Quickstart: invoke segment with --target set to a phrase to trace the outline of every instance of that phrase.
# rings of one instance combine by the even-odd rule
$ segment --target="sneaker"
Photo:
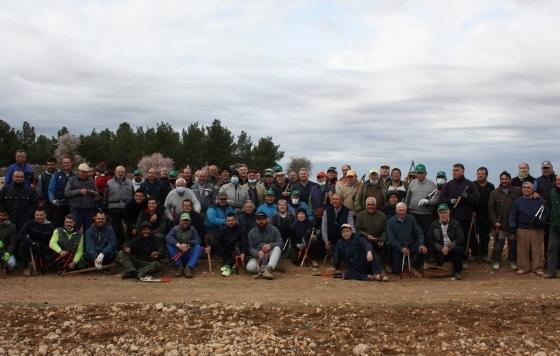
[[[232,271],[230,267],[229,266],[226,266],[222,267],[222,276],[226,276],[226,277],[231,275],[232,273]]]
[[[495,262],[492,264],[492,268],[494,271],[498,271],[500,268],[500,264],[499,262]]]
[[[23,276],[26,277],[31,277],[31,269],[29,267],[25,267],[23,270]]]
[[[262,276],[264,278],[270,280],[274,279],[273,272],[272,274],[272,269],[271,267],[267,267],[263,273]]]
[[[537,270],[535,273],[539,276],[545,275],[544,274],[543,270]]]
[[[222,272],[228,268],[228,267],[229,266],[225,265],[221,267],[220,270]]]
[[[462,278],[461,273],[457,272],[458,273],[454,273],[454,279],[457,280],[461,280]]]
[[[482,259],[483,262],[486,263],[491,263],[491,260],[488,256],[484,256]]]
[[[463,269],[467,269],[469,268],[469,264],[468,261],[465,260],[463,263]]]
[[[193,269],[189,266],[187,266],[183,271],[183,276],[186,278],[193,278]]]
[[[517,271],[518,267],[515,262],[511,262],[510,264],[510,268],[515,271],[516,269]]]
[[[180,277],[183,273],[183,267],[181,266],[182,267],[177,267],[174,273],[174,277]]]
[[[138,272],[137,274],[136,270],[129,270],[123,274],[121,278],[124,279],[128,279],[137,278],[138,276]]]

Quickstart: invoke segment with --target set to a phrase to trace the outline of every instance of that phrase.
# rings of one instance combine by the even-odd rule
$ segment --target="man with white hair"
[[[184,178],[180,178],[176,180],[176,188],[171,191],[166,197],[164,205],[165,209],[165,213],[168,219],[173,225],[177,225],[180,221],[179,217],[183,212],[183,202],[186,198],[193,202],[194,210],[200,214],[201,209],[201,205],[196,196],[192,190],[186,187],[186,182]]]
[[[416,270],[421,266],[428,251],[424,242],[424,235],[422,230],[412,215],[407,213],[407,207],[405,203],[399,202],[396,206],[396,215],[389,219],[388,224],[388,236],[389,244],[393,247],[392,269],[394,273],[400,273],[404,256],[408,256],[413,267],[410,272],[417,277],[421,277],[421,274]]]
[[[206,210],[215,202],[216,198],[216,190],[213,184],[208,181],[208,173],[206,169],[201,169],[196,173],[197,182],[193,185],[191,189],[194,193],[201,206],[201,214],[205,214]]]
[[[126,178],[126,171],[124,166],[117,166],[115,169],[115,175],[107,183],[104,200],[107,205],[111,224],[119,245],[124,242],[124,229],[123,225],[124,215],[124,208],[126,204],[133,196],[134,188],[132,182]]]
[[[390,264],[391,258],[390,247],[387,246],[387,220],[385,214],[378,209],[376,200],[373,196],[366,199],[366,209],[358,214],[356,221],[356,230],[364,235],[369,243],[372,245],[372,249],[375,256],[375,260],[373,264],[375,274],[382,273],[381,269],[383,266],[381,259],[381,253],[383,252],[385,257],[383,261],[387,264]]]
[[[68,200],[71,214],[76,218],[76,223],[74,230],[78,232],[82,226],[84,233],[89,228],[96,210],[96,202],[102,198],[99,194],[94,179],[90,176],[91,168],[85,163],[81,163],[78,167],[78,175],[69,177],[65,190],[65,196]]]
[[[518,267],[517,274],[524,274],[531,271],[538,275],[543,275],[544,255],[544,228],[548,218],[548,209],[543,198],[534,196],[534,185],[526,180],[522,185],[522,196],[517,198],[512,205],[509,216],[509,227],[516,230],[517,238],[517,263]]]

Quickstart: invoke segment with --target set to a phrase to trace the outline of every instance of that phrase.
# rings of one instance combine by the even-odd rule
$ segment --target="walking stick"
[[[308,252],[312,241],[315,237],[316,238],[315,232],[315,228],[312,228],[312,231],[308,242],[306,247],[305,248],[304,253],[301,264],[300,265],[301,269],[303,267],[308,256]]]
[[[32,264],[32,269],[34,274],[37,274],[37,270],[36,266],[35,257],[33,251],[33,244],[35,243],[33,243],[29,245],[29,251]],[[28,234],[27,236],[29,236]]]
[[[207,254],[208,265],[208,269],[211,274],[212,272],[212,264],[211,257],[211,253],[210,250]]]
[[[465,252],[465,256],[468,256],[469,252],[469,247],[471,236],[473,230],[474,222],[475,218],[473,217],[472,216],[471,221],[469,228],[467,242]],[[472,251],[471,252],[472,254]]]
[[[399,277],[401,280],[404,273],[405,261],[405,259],[408,263],[408,269],[407,274],[410,279],[411,277],[410,273],[411,273],[410,255],[404,254],[403,255],[401,266],[401,271],[399,275]]]

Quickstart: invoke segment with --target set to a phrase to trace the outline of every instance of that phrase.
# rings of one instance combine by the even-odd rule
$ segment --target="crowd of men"
[[[18,150],[15,156],[16,162],[7,169],[4,186],[0,191],[0,262],[5,272],[20,268],[25,276],[31,276],[34,271],[58,270],[62,273],[83,269],[101,270],[117,263],[124,278],[142,279],[173,265],[175,277],[193,278],[195,268],[202,257],[218,256],[222,263],[221,274],[226,277],[243,268],[257,277],[273,279],[284,257],[301,266],[310,265],[315,268],[328,263],[334,276],[344,263],[343,279],[388,281],[390,273],[401,274],[405,270],[418,277],[427,266],[449,269],[457,281],[472,260],[490,263],[493,270],[500,270],[506,250],[509,267],[518,274],[534,273],[545,278],[556,278],[560,221],[560,178],[555,175],[550,161],[541,162],[542,175],[537,178],[531,177],[527,163],[520,163],[517,177],[513,177],[506,171],[500,172],[498,188],[488,181],[488,171],[484,166],[477,169],[476,180],[472,181],[464,176],[465,167],[459,163],[453,165],[451,179],[442,171],[435,173],[435,181],[428,179],[426,165],[416,164],[403,179],[400,169],[384,164],[371,170],[360,179],[350,165],[342,165],[340,174],[335,166],[317,173],[316,182],[310,180],[308,168],[285,173],[279,165],[260,173],[244,164],[230,167],[207,166],[195,171],[187,168],[179,172],[165,168],[149,168],[146,173],[136,169],[129,180],[124,166],[117,166],[111,172],[102,163],[92,169],[86,162],[75,166],[71,158],[49,159],[42,174],[36,177],[24,151]]]

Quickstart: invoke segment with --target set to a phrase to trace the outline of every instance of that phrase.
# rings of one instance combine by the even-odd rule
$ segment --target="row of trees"
[[[43,163],[50,157],[68,153],[68,143],[72,144],[76,154],[91,163],[105,161],[110,167],[120,164],[132,169],[143,156],[158,152],[173,159],[176,167],[190,166],[196,168],[212,163],[222,167],[237,163],[245,163],[259,171],[271,167],[284,156],[284,152],[279,150],[279,145],[275,145],[270,136],[260,138],[255,145],[246,131],[241,131],[237,137],[216,118],[208,127],[195,122],[178,132],[168,123],[161,122],[155,127],[137,127],[133,129],[128,122],[121,123],[115,132],[106,129],[99,132],[94,129],[89,135],[73,136],[65,126],[57,132],[57,137],[37,136],[35,128],[25,121],[20,129],[14,129],[7,122],[0,120],[0,166],[6,166],[13,162],[14,151],[21,148],[28,152],[28,161],[32,163]]]

